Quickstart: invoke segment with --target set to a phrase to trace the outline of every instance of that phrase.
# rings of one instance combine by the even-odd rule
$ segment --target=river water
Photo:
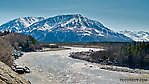
[[[72,49],[66,50],[55,51],[39,52],[34,52],[26,53],[21,57],[14,62],[16,62],[20,65],[24,66],[24,65],[29,67],[31,71],[32,72],[24,75],[23,76],[24,79],[31,81],[32,84],[149,84],[149,82],[147,81],[143,82],[139,81],[120,81],[120,79],[137,79],[142,78],[142,75],[138,74],[128,73],[124,72],[120,72],[104,70],[99,68],[99,65],[81,60],[68,57],[70,52],[87,51],[90,49],[97,50],[101,50],[103,49],[88,48],[70,47]]]

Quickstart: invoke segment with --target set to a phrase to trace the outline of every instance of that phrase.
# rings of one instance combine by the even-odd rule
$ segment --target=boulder
[[[13,71],[17,72],[19,74],[30,73],[30,69],[29,68],[25,66],[25,67],[17,65],[15,65],[11,67]]]

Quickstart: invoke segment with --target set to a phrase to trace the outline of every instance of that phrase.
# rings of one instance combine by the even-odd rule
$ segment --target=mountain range
[[[140,31],[136,32],[138,31],[134,32],[126,30],[124,31],[120,31],[119,33],[123,34],[128,37],[134,39],[132,40],[139,42],[137,41],[142,41],[149,42],[149,32],[141,31]]]
[[[53,17],[46,18],[40,17],[28,17],[18,18],[10,21],[0,26],[0,31],[2,32],[6,31],[10,31],[24,34],[33,36],[35,39],[41,42],[101,42],[106,41],[119,42],[129,42],[133,41],[132,39],[120,33],[115,32],[104,26],[104,25],[97,21],[93,20],[91,20],[79,14],[75,14],[73,15],[60,15]]]

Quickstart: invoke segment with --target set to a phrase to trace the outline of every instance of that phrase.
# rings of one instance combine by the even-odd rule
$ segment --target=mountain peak
[[[81,14],[73,14],[76,16],[83,17]]]
[[[0,26],[0,31],[4,32],[5,31],[9,31],[18,32],[22,32],[22,29],[29,27],[31,25],[36,22],[41,21],[45,18],[41,17],[21,17],[23,18],[18,18],[8,22]]]
[[[78,19],[82,17],[85,18],[85,17],[80,14],[69,14],[65,15],[61,15],[55,16],[55,18],[70,18],[70,19],[74,18]],[[54,18],[54,17],[50,17],[50,18]]]
[[[89,31],[89,28],[94,28],[98,30],[103,30],[100,28],[106,29],[100,22],[88,19],[89,18],[84,17],[80,14],[70,14],[68,15],[60,15],[53,17],[48,18],[43,21],[38,22],[30,26],[29,29],[39,28],[37,29],[40,30],[49,30],[47,31],[56,30],[60,30],[58,29],[62,30],[60,29],[67,30],[74,30],[72,31],[78,30],[79,27],[79,30],[84,31],[84,30]]]

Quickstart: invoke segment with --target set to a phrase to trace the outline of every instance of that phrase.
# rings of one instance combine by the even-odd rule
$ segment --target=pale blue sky
[[[142,30],[149,31],[149,0],[0,0],[0,25],[7,22],[8,21],[16,18],[28,16],[37,16],[48,17],[65,14],[74,14],[78,13],[90,19],[96,20],[101,22],[102,24],[111,29],[115,31],[124,30],[128,30],[137,31]]]

